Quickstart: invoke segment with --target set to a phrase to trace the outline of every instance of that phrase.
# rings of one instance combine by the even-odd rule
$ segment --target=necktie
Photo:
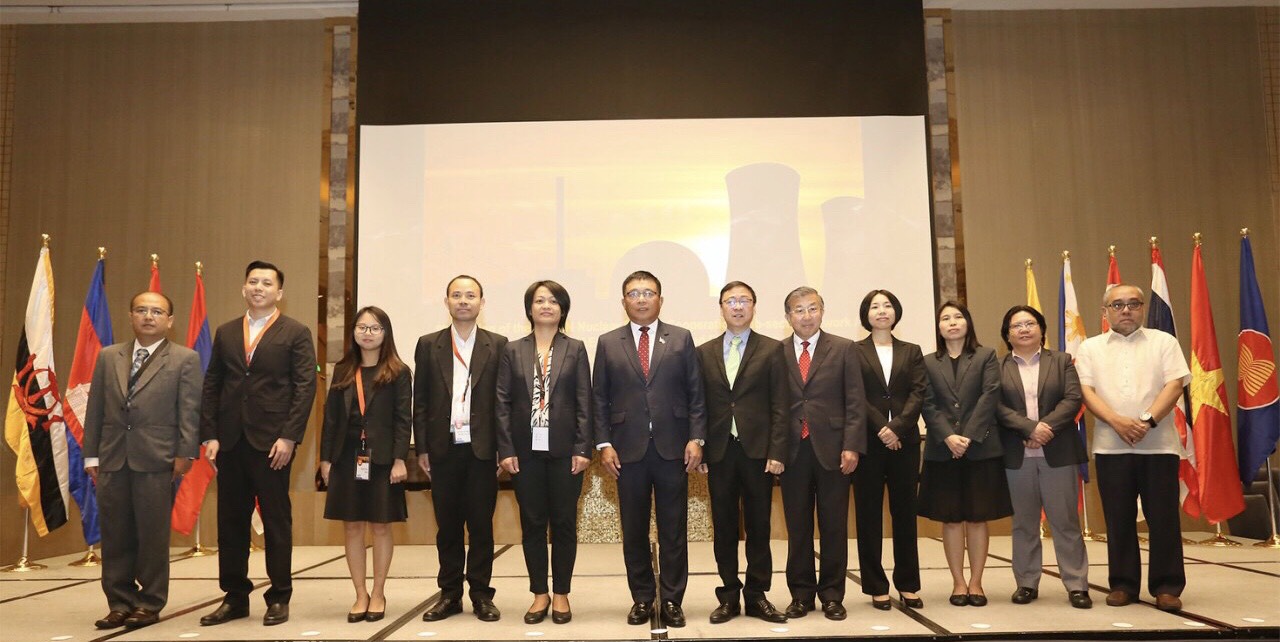
[[[736,380],[736,376],[740,366],[742,337],[736,336],[731,338],[729,353],[726,359],[726,374],[731,388]],[[736,438],[738,435],[736,428],[736,418],[731,418],[731,435]]]
[[[128,391],[129,396],[132,397],[136,386],[137,380],[136,376],[141,367],[149,355],[149,351],[144,348],[139,348],[135,353],[135,357],[132,363],[129,382]]]
[[[802,382],[807,382],[811,358],[808,349],[810,344],[809,341],[803,341],[801,354],[798,359],[798,367]],[[802,430],[801,439],[809,438],[809,430],[806,418],[802,418]]]
[[[638,354],[643,374],[647,381],[649,375],[650,365],[649,350],[650,342],[648,325],[640,327],[641,335],[638,344]]]

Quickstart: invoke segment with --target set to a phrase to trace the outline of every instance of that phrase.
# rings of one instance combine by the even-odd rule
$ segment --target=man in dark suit
[[[601,336],[597,343],[593,383],[595,438],[605,470],[618,480],[619,507],[623,534],[623,550],[633,604],[627,619],[630,625],[650,622],[657,593],[649,545],[649,520],[652,494],[656,502],[661,588],[661,619],[667,626],[681,627],[686,624],[681,605],[687,582],[687,474],[700,466],[706,433],[705,404],[703,382],[693,340],[688,330],[657,321],[662,306],[661,283],[650,272],[638,271],[624,279],[622,303],[631,323]]]
[[[84,467],[95,482],[101,512],[103,561],[102,586],[111,612],[94,624],[100,629],[143,627],[156,622],[167,601],[169,578],[169,534],[174,480],[186,473],[199,451],[199,409],[202,374],[199,356],[193,351],[164,340],[173,320],[172,302],[162,294],[144,291],[131,300],[130,319],[136,340],[103,348],[95,365],[84,421]]]
[[[201,618],[201,625],[214,625],[249,616],[248,597],[254,586],[248,577],[249,531],[256,500],[265,528],[266,564],[271,586],[264,595],[268,608],[262,622],[274,626],[288,621],[291,582],[292,522],[289,480],[293,451],[303,439],[316,393],[316,358],[311,331],[304,324],[281,314],[277,306],[283,297],[284,273],[271,263],[256,261],[249,263],[242,292],[248,308],[245,315],[219,326],[215,334],[212,355],[204,382],[201,415],[201,434],[209,460],[217,466],[219,583],[226,596],[215,611]]]
[[[720,307],[728,331],[698,348],[706,396],[708,422],[705,452],[714,531],[714,554],[723,585],[715,590],[720,604],[710,615],[711,624],[724,623],[740,613],[739,592],[746,598],[746,614],[777,624],[787,620],[765,597],[771,585],[770,517],[774,476],[782,473],[789,448],[788,416],[789,394],[781,343],[751,330],[756,300],[755,291],[745,283],[734,281],[721,288]],[[745,586],[738,578],[738,524],[741,515],[745,530],[747,567]]]
[[[477,327],[478,317],[484,306],[483,287],[475,278],[463,274],[449,281],[444,302],[453,322],[448,328],[420,337],[416,348],[413,423],[419,464],[432,482],[432,498],[437,527],[436,539],[440,568],[437,579],[442,598],[422,615],[424,621],[438,621],[462,611],[462,583],[465,575],[475,615],[482,621],[498,621],[501,613],[493,602],[495,591],[490,585],[494,553],[492,521],[497,497],[496,387],[498,364],[508,339]],[[465,551],[464,525],[471,547]]]
[[[843,620],[848,614],[842,603],[845,592],[848,550],[847,528],[850,476],[858,464],[859,455],[866,452],[866,404],[859,360],[850,340],[820,331],[825,306],[817,290],[801,286],[787,295],[784,306],[793,335],[782,342],[790,383],[792,448],[780,483],[788,531],[787,583],[793,599],[785,613],[790,618],[802,617],[814,609],[814,594],[822,601],[824,615],[831,620]],[[813,531],[815,506],[821,542],[819,570],[815,579]]]

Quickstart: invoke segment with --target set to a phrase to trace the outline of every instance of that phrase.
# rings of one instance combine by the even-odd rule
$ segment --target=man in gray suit
[[[100,629],[145,627],[156,622],[167,601],[169,577],[168,554],[174,480],[186,473],[199,453],[199,412],[202,384],[201,361],[195,352],[164,339],[173,322],[173,305],[167,296],[145,291],[131,300],[130,317],[135,340],[109,346],[101,351],[94,369],[84,425],[85,468],[97,486],[97,498],[101,511],[103,567],[102,584],[111,612],[94,624]]]

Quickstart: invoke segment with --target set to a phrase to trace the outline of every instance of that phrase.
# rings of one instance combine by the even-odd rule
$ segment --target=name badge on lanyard
[[[535,414],[535,420],[531,428],[531,450],[538,452],[549,452],[549,420],[547,408],[549,391],[548,386],[549,380],[548,373],[552,349],[548,349],[547,355],[539,364],[539,375],[542,386],[542,394],[539,400],[539,412]]]
[[[454,401],[451,416],[457,418],[452,421],[451,428],[454,437],[453,444],[466,444],[471,442],[471,437],[469,417],[470,413],[467,402],[470,386],[470,366],[462,357],[451,330],[450,335],[454,357],[466,368],[466,382],[460,399]]]
[[[359,481],[368,481],[370,477],[370,454],[367,443],[367,436],[366,429],[362,425],[360,436],[360,445],[356,455],[355,479]],[[359,409],[363,421],[366,412],[366,405],[361,370],[357,368],[355,376],[355,384]]]

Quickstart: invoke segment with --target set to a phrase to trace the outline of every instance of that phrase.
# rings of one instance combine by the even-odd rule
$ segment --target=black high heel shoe
[[[541,623],[545,618],[550,609],[550,602],[542,609],[537,611],[530,611],[526,612],[523,619],[524,623],[533,625]]]
[[[959,607],[966,606],[969,604],[969,595],[965,593],[963,594],[954,594],[950,596],[949,601],[951,605]]]
[[[892,604],[890,599],[886,596],[886,599],[882,601],[881,600],[877,600],[873,597],[871,601],[872,606],[876,609],[884,611],[888,611],[892,609]]]
[[[367,622],[375,622],[384,619],[387,600],[384,595],[384,607],[382,611],[377,611],[367,610],[363,619]],[[370,601],[370,607],[372,603],[372,598]]]
[[[905,597],[900,591],[899,596],[901,601],[908,607],[915,609],[920,609],[924,607],[923,600],[919,597],[909,598]]]
[[[560,612],[562,611],[551,611],[551,618],[554,624],[565,624],[571,621],[572,617],[572,613],[571,610]]]

